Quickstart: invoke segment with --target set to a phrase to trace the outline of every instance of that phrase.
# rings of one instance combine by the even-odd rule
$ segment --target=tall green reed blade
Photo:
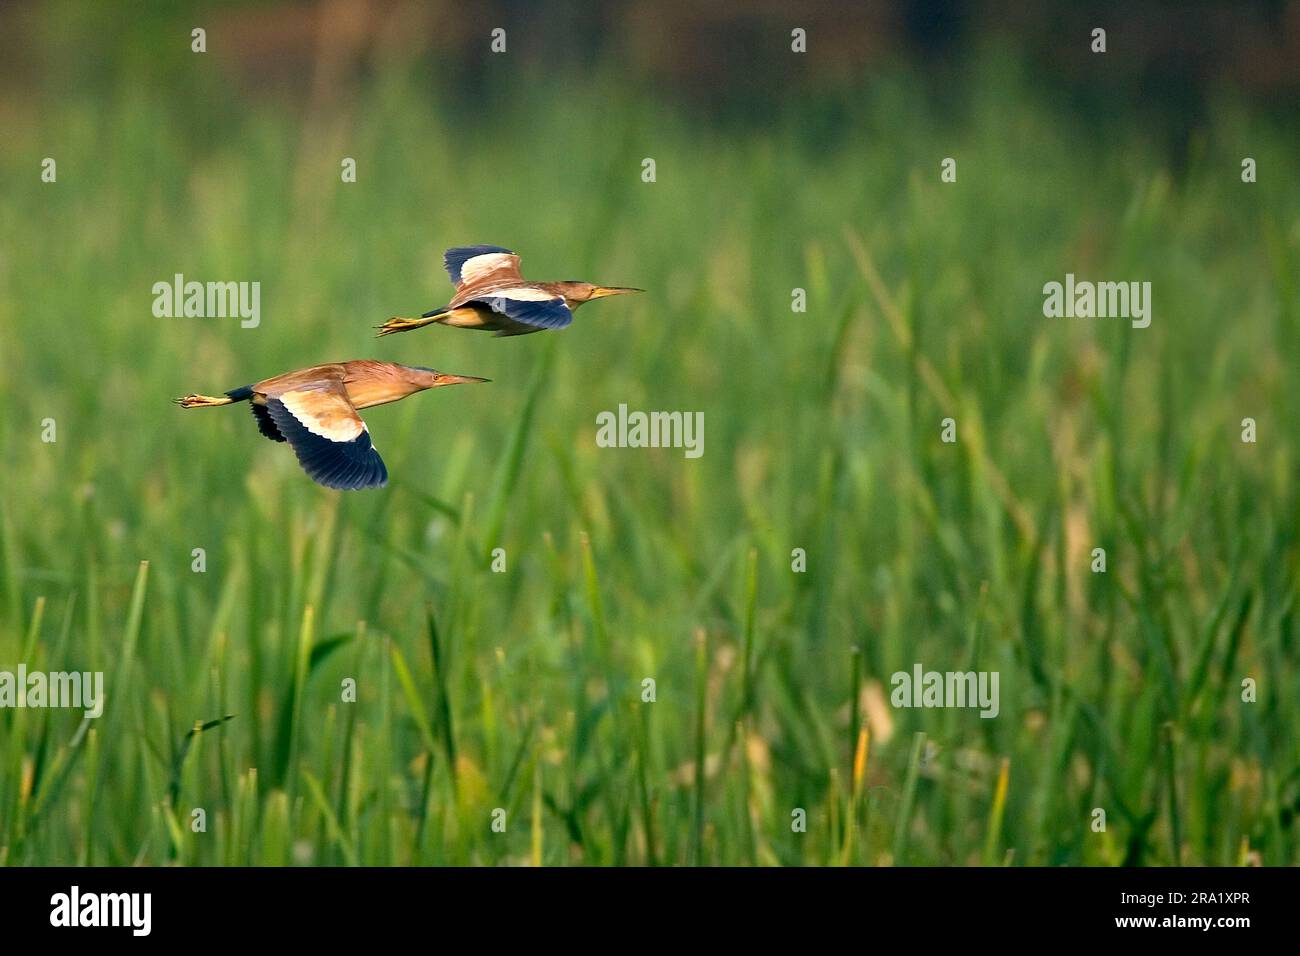
[[[595,642],[607,672],[612,666],[612,650],[607,632],[600,584],[589,535],[584,531],[580,535],[586,599],[591,619]]]
[[[197,722],[185,735],[175,752],[168,787],[168,800],[171,807],[176,807],[181,791],[182,779],[187,767],[187,759],[202,734],[233,719],[235,715],[231,714],[204,722]]]
[[[639,720],[632,721],[636,734],[636,772],[637,792],[641,807],[641,823],[645,841],[646,865],[653,867],[658,865],[658,857],[656,847],[657,838],[654,811],[648,779],[647,763],[649,756],[648,728],[649,710],[642,709]]]
[[[143,561],[139,564],[132,592],[121,647],[119,654],[120,668],[118,675],[118,697],[129,699],[135,660],[135,652],[142,625],[149,566],[149,561]],[[114,714],[120,714],[121,710],[115,707]]]
[[[692,830],[692,860],[697,867],[704,864],[704,827],[706,728],[708,669],[707,640],[704,630],[699,630],[695,637],[696,716],[695,724],[693,825]]]
[[[426,605],[426,627],[433,667],[433,675],[437,692],[436,704],[443,746],[453,787],[453,793],[457,788],[457,747],[450,696],[447,656],[440,634],[432,605]]]
[[[14,529],[7,505],[4,501],[0,501],[0,560],[4,561],[3,586],[6,608],[6,614],[12,626],[11,631],[15,634],[20,633],[23,610],[23,603],[20,573],[22,562]]]
[[[303,701],[310,669],[314,628],[314,608],[310,604],[304,607],[298,634],[292,680],[285,700],[281,705],[280,719],[275,748],[275,759],[271,781],[272,787],[286,789],[292,799],[296,791],[296,774],[291,774],[296,765],[301,744]]]
[[[354,740],[358,708],[350,705],[346,710],[345,725],[340,749],[341,757],[341,768],[339,774],[336,816],[345,832],[349,832],[352,825],[352,818],[350,796],[350,788],[352,777]],[[367,647],[366,638],[367,627],[363,620],[357,624],[356,650],[354,655],[352,673],[362,676]]]
[[[35,603],[26,638],[23,643],[18,659],[23,662],[28,662],[32,661],[35,646],[40,634],[46,606],[46,597],[38,596]]]
[[[533,867],[542,867],[544,859],[543,794],[542,783],[543,765],[539,755],[535,755],[532,764],[533,783],[530,810],[530,860]]]
[[[113,706],[114,699],[132,700],[131,689],[135,651],[142,626],[149,567],[149,561],[141,561],[138,567],[127,614],[119,656],[120,664],[114,695],[105,690],[104,723],[107,732],[118,733],[125,716],[124,705]],[[84,717],[68,744],[59,750],[45,778],[45,784],[35,797],[27,826],[32,827],[57,800],[70,776],[92,721]],[[96,777],[100,768],[96,767],[91,771]]]
[[[437,747],[429,719],[409,667],[397,644],[389,641],[389,649],[392,665],[423,743],[428,751],[429,761],[433,760],[433,754]]]
[[[990,808],[989,821],[986,831],[986,840],[983,853],[983,862],[985,866],[997,865],[1009,780],[1009,758],[1003,757],[1000,763],[993,800]]]
[[[99,754],[99,736],[97,731],[92,728],[87,731],[86,746],[87,751],[85,787],[86,805],[84,810],[82,840],[78,861],[81,866],[95,866],[97,846],[94,838],[96,833],[96,811],[99,794],[98,780]]]
[[[904,865],[905,861],[912,815],[915,803],[922,754],[926,743],[926,734],[918,731],[914,737],[903,794],[898,807],[893,846],[893,865]]]
[[[1177,760],[1177,736],[1178,729],[1175,723],[1168,721],[1161,727],[1164,738],[1165,763],[1168,806],[1170,825],[1169,830],[1173,865],[1182,866],[1182,823],[1177,788],[1178,773]]]
[[[292,839],[290,828],[290,815],[288,795],[283,790],[274,790],[266,798],[261,824],[261,852],[260,865],[270,867],[287,865],[290,861],[290,850]]]
[[[328,831],[331,838],[342,853],[348,866],[356,867],[360,864],[357,850],[345,833],[338,820],[319,780],[304,768],[300,772],[312,802],[325,819]]]
[[[758,572],[758,550],[752,547],[748,550],[745,577],[745,611],[741,667],[742,693],[738,720],[747,721],[754,705],[755,656],[754,651]]]

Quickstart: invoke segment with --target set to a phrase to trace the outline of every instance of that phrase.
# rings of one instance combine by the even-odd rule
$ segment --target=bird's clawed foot
[[[417,319],[400,317],[393,317],[377,327],[377,337],[418,328],[431,323],[435,320],[431,318],[421,318]]]
[[[227,405],[233,402],[229,397],[216,397],[193,394],[189,394],[174,400],[175,403],[183,408],[208,407]]]

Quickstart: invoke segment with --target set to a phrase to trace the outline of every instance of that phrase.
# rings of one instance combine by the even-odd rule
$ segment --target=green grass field
[[[1300,171],[1294,128],[1220,100],[1181,174],[1138,119],[1085,119],[1056,106],[1028,74],[991,57],[943,107],[903,68],[839,95],[780,101],[759,124],[718,122],[604,74],[591,83],[536,76],[499,79],[477,116],[428,86],[427,64],[395,62],[346,96],[302,103],[243,97],[212,64],[183,50],[168,58],[129,57],[111,85],[75,81],[4,100],[0,176],[0,670],[104,670],[108,705],[98,721],[69,710],[0,710],[0,862],[7,864],[1168,865],[1300,862],[1300,671],[1296,658]],[[492,384],[427,393],[365,416],[393,477],[385,490],[340,495],[311,484],[286,448],[261,439],[246,408],[182,412],[169,400],[190,391],[213,393],[311,363],[374,357],[492,378]],[[569,330],[506,340],[438,327],[376,341],[372,325],[447,301],[443,247],[496,242],[522,253],[526,275],[644,287],[649,294],[586,306]],[[915,666],[1000,673],[1000,714],[891,708],[889,675]],[[1041,288],[1066,276],[1153,282],[1153,324],[1043,317]],[[596,414],[619,407],[705,412],[705,454],[596,447]],[[262,320],[153,317],[151,286],[173,277],[262,282]],[[1242,156],[1259,161],[1259,183],[1240,182]],[[358,182],[339,182],[342,157],[358,160]],[[57,183],[40,182],[43,157],[57,158]],[[1107,573],[1091,573],[1092,548],[1107,549]],[[939,181],[946,156],[958,159],[958,182]],[[807,290],[807,313],[791,312],[792,289]],[[642,158],[656,159],[657,182],[641,182]],[[956,419],[958,442],[939,440],[945,417]],[[1245,417],[1257,420],[1258,442],[1240,440]]]

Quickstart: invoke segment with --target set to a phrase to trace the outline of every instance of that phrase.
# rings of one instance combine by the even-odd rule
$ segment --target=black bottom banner
[[[92,934],[105,939],[216,943],[285,938],[300,943],[374,941],[377,934],[401,931],[470,934],[489,932],[494,943],[517,932],[524,941],[574,939],[605,926],[650,932],[689,927],[694,938],[733,943],[742,938],[766,938],[778,924],[839,923],[841,928],[885,922],[925,927],[926,941],[1037,938],[1045,930],[1056,940],[1104,937],[1185,940],[1194,934],[1224,944],[1256,931],[1278,934],[1290,925],[1297,884],[1294,871],[1278,869],[860,869],[832,870],[648,869],[39,869],[0,869],[0,907],[7,940]]]

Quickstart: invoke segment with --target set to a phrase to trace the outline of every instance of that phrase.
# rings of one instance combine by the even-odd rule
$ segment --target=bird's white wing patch
[[[473,284],[498,273],[504,273],[503,278],[518,276],[520,258],[514,254],[495,252],[474,256],[464,261],[460,268],[460,280],[459,285],[464,286]]]
[[[493,289],[479,293],[478,298],[484,301],[488,301],[494,298],[502,298],[520,301],[539,301],[558,300],[559,296],[554,293],[533,287],[522,286],[520,287],[510,287]]]
[[[349,442],[355,440],[367,428],[346,396],[341,391],[316,389],[302,389],[286,392],[278,396],[279,400],[292,415],[310,432],[333,442]]]

